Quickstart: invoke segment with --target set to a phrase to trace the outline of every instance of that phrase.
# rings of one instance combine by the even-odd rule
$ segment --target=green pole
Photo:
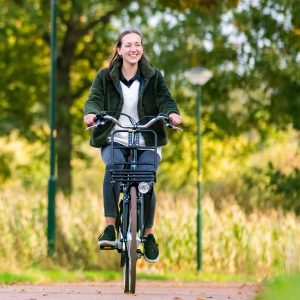
[[[202,224],[201,201],[201,179],[202,181],[201,174],[201,85],[197,85],[197,96],[196,94],[197,102],[196,116],[197,120],[197,270],[201,270],[202,266],[202,232],[201,234],[202,228]]]
[[[51,60],[50,83],[50,175],[48,181],[48,217],[47,236],[48,246],[47,250],[48,256],[53,256],[55,251],[55,204],[56,182],[57,181],[55,173],[55,149],[56,127],[55,117],[56,95],[56,82],[57,64],[56,41],[56,25],[57,5],[56,0],[51,0],[51,36],[50,40],[51,48]]]

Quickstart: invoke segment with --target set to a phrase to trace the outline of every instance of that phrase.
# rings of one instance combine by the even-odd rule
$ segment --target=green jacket
[[[160,113],[164,113],[168,115],[172,113],[180,114],[176,103],[172,98],[169,91],[164,82],[163,76],[159,70],[153,67],[146,59],[142,58],[140,62],[140,68],[143,78],[140,87],[138,99],[138,113],[140,121],[146,116],[155,116]],[[98,72],[92,84],[90,91],[90,95],[84,105],[84,115],[93,113],[97,114],[101,111],[105,111],[114,115],[121,112],[123,104],[123,97],[119,78],[121,62],[117,62],[113,67],[111,71],[108,68],[102,69]],[[91,135],[90,145],[94,147],[102,147],[108,145],[108,138],[114,126],[113,122],[107,122],[106,124],[94,129]],[[158,121],[149,128],[155,131],[157,135],[158,146],[166,145],[167,141],[165,127],[162,122]],[[146,145],[153,145],[153,135],[145,132],[143,135]],[[146,123],[149,119],[142,122]]]

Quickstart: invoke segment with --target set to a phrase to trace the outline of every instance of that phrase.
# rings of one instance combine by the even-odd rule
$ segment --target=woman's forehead
[[[141,42],[141,38],[140,35],[139,35],[135,33],[128,33],[130,34],[126,34],[122,39],[122,43],[130,43]]]

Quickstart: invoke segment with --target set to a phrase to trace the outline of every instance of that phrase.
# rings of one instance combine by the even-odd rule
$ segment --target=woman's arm
[[[89,126],[94,124],[93,120],[96,114],[103,110],[104,96],[104,83],[105,69],[101,69],[97,74],[92,84],[90,89],[90,93],[88,98],[84,105],[84,122]]]
[[[175,126],[179,125],[182,121],[182,119],[180,115],[179,114],[179,110],[175,101],[171,96],[171,95],[166,85],[163,77],[160,71],[158,71],[157,88],[157,97],[156,101],[159,111],[159,112],[167,114],[170,118],[171,123]]]
[[[160,113],[164,113],[168,115],[172,114],[170,113],[175,113],[179,115],[179,110],[175,101],[171,96],[171,95],[166,85],[163,77],[160,71],[158,70],[157,69],[158,75],[156,89],[156,104]]]

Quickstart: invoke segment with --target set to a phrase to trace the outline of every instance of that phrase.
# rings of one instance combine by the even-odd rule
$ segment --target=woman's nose
[[[130,51],[134,51],[133,52],[137,50],[137,47],[135,46],[131,46],[130,49]]]

